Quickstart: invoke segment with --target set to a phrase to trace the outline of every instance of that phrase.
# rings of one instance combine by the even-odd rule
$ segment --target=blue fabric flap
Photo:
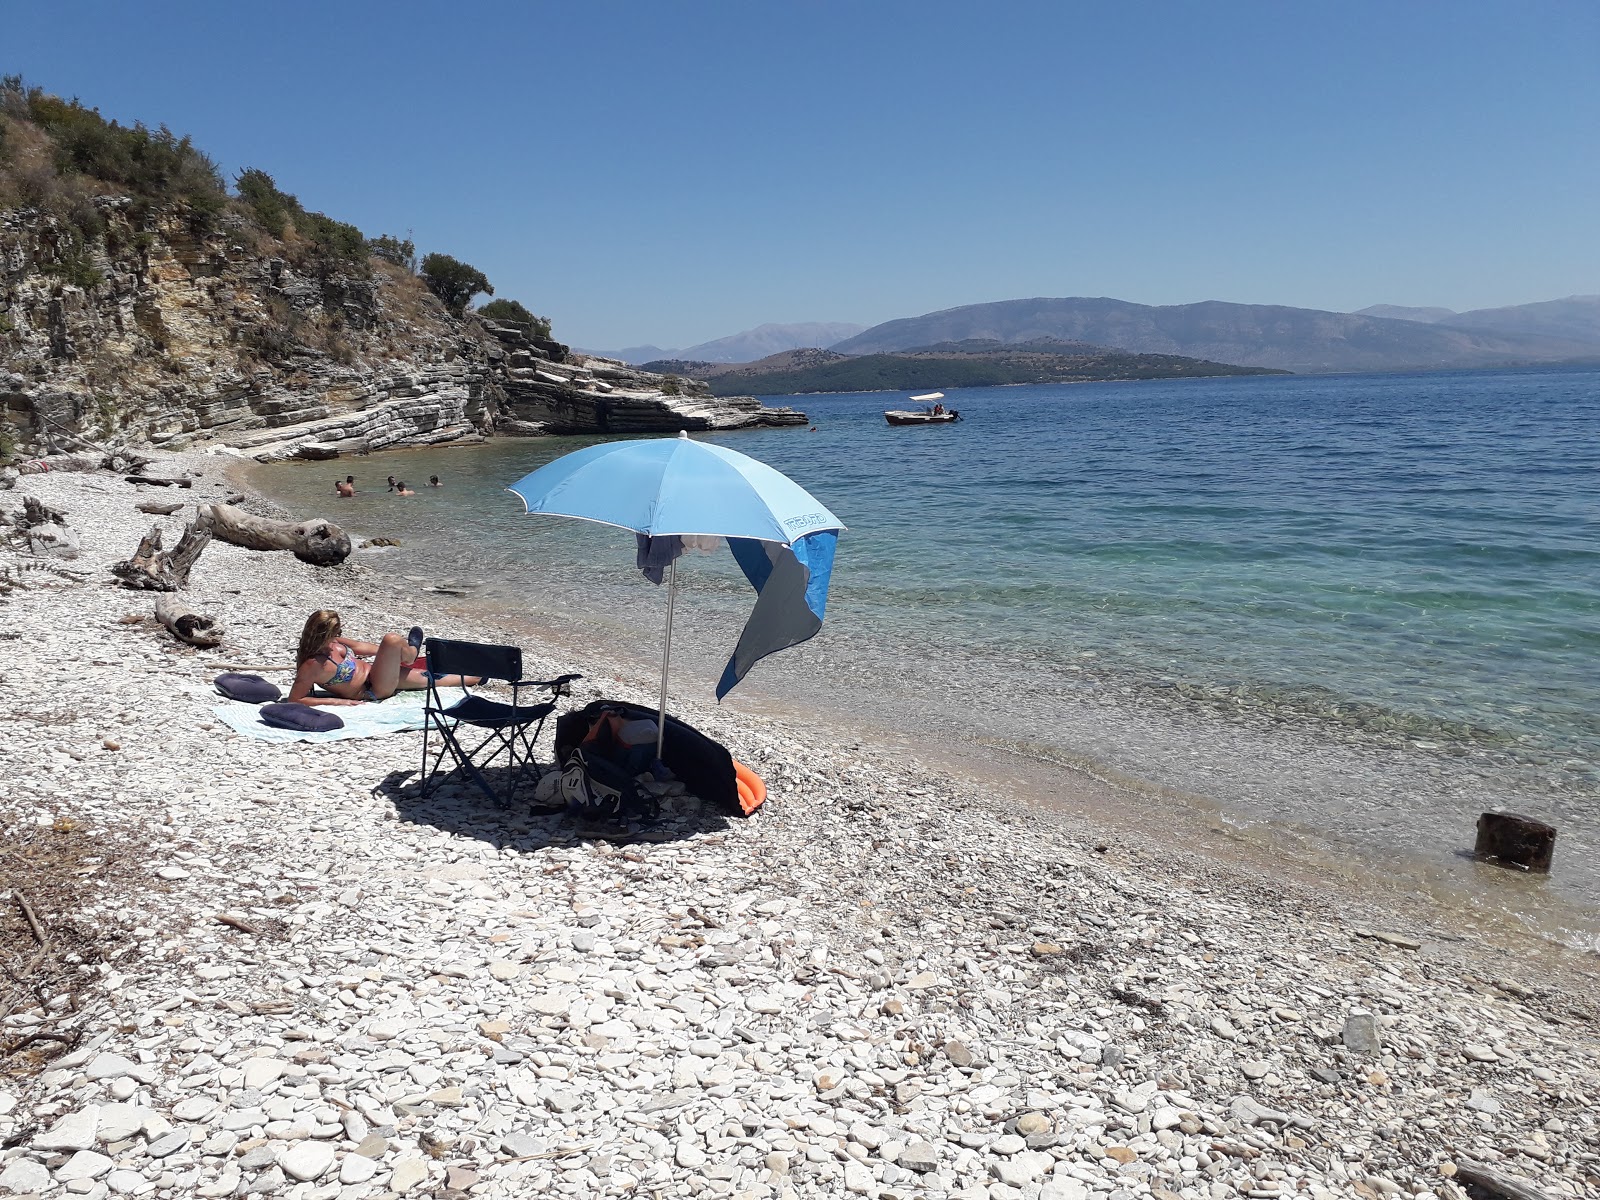
[[[792,545],[729,537],[729,547],[759,597],[717,686],[716,695],[720,701],[762,657],[811,639],[822,627],[838,535],[837,530],[821,530],[796,540]]]

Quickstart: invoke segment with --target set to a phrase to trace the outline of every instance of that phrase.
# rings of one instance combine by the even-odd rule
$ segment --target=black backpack
[[[590,747],[578,746],[569,751],[560,778],[560,791],[570,813],[585,820],[626,822],[654,820],[659,814],[659,807],[654,796],[643,789],[627,769]]]

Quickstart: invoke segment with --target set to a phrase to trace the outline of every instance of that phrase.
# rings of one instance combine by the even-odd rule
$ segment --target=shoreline
[[[1334,896],[1341,905],[1365,911],[1368,925],[1387,916],[1391,927],[1447,943],[1479,942],[1486,957],[1520,960],[1522,970],[1558,973],[1579,994],[1600,969],[1596,948],[1571,942],[1577,930],[1553,922],[1592,920],[1594,911],[1546,894],[1545,878],[1468,860],[1458,852],[1456,869],[1400,849],[1380,859],[1363,858],[1361,848],[1229,810],[1226,802],[1146,780],[1085,756],[1052,755],[978,738],[922,738],[852,719],[851,712],[816,708],[813,698],[795,700],[761,679],[751,678],[721,704],[683,698],[689,675],[679,662],[672,711],[699,708],[701,720],[720,720],[736,728],[743,718],[770,721],[792,732],[797,745],[809,740],[863,747],[915,764],[922,775],[958,777],[967,789],[1003,796],[1043,822],[1039,836],[1078,822],[1094,837],[1198,856],[1219,869],[1257,881],[1290,879],[1315,902]],[[491,605],[470,594],[428,596],[466,623],[490,621],[508,641],[561,648],[560,663],[594,656],[587,630],[524,617],[489,617]],[[616,683],[638,688],[629,698],[653,707],[657,699],[650,680],[659,673],[659,663],[614,647],[607,671]],[[404,605],[413,579],[385,563],[371,568],[387,604]]]
[[[1248,868],[1258,877],[1291,872],[1310,889],[1333,890],[1358,906],[1376,894],[1412,928],[1437,930],[1447,937],[1477,939],[1548,968],[1552,959],[1578,978],[1600,968],[1600,908],[1576,894],[1570,880],[1522,873],[1471,860],[1471,822],[1448,825],[1430,842],[1387,845],[1275,816],[1268,807],[1275,779],[1254,780],[1250,801],[1222,786],[1206,792],[1189,785],[1220,781],[1140,770],[1153,764],[1117,747],[1118,737],[1096,738],[1077,751],[1046,741],[1017,742],[959,713],[960,705],[911,703],[903,695],[812,687],[809,675],[851,659],[848,645],[802,665],[801,655],[781,656],[740,686],[715,712],[772,714],[806,736],[832,743],[864,742],[966,778],[967,787],[1003,789],[1056,821],[1072,817],[1113,835],[1131,824],[1140,838],[1171,849],[1200,847],[1222,867]],[[1295,785],[1307,794],[1356,774],[1395,783],[1402,777],[1380,764],[1404,742],[1348,739],[1323,746],[1302,728],[1239,719],[1210,729],[1193,709],[1152,718],[1133,702],[1107,707],[1099,701],[1062,733],[1084,735],[1096,725],[1125,728],[1137,723],[1168,738],[1153,747],[1157,757],[1181,758],[1186,743],[1273,756],[1277,771],[1305,774]],[[457,562],[450,584],[464,589],[453,603],[462,620],[495,623],[509,638],[563,647],[570,662],[592,655],[595,642],[609,645],[619,679],[648,680],[659,674],[658,630],[636,626],[641,610],[632,606],[625,622],[524,611],[500,588],[463,573]],[[694,611],[679,611],[688,637],[674,647],[674,700],[704,695],[700,682],[720,670],[719,641],[694,638]],[[368,560],[377,578],[387,581],[390,604],[402,604],[428,581],[412,549],[375,555]],[[1409,769],[1418,774],[1459,767],[1447,754]],[[1482,809],[1503,808],[1510,795],[1504,787],[1478,800]],[[241,481],[256,488],[274,479],[247,463]],[[367,510],[362,515],[369,534],[396,532]],[[1565,830],[1569,858],[1584,851],[1584,840]],[[954,694],[972,689],[958,679],[948,681]],[[1329,754],[1312,775],[1311,755]]]
[[[150,596],[111,588],[105,564],[127,555],[152,520],[131,510],[141,492],[111,474],[25,476],[0,507],[37,494],[84,533],[83,583],[56,576],[0,600],[10,740],[25,767],[0,782],[6,830],[33,845],[81,846],[41,919],[85,936],[80,1011],[12,1014],[0,1036],[39,1029],[80,1031],[65,1056],[45,1042],[31,1074],[0,1061],[0,1143],[0,1181],[49,1196],[81,1177],[163,1194],[382,1195],[441,1185],[490,1197],[554,1192],[1078,1198],[1102,1191],[1201,1198],[1240,1190],[1461,1196],[1453,1168],[1477,1159],[1563,1195],[1594,1194],[1600,1053],[1582,972],[1512,958],[1490,945],[1396,934],[1381,903],[1355,909],[1344,896],[1170,845],[1135,827],[1107,832],[1078,813],[1025,808],[989,779],[794,713],[680,701],[673,708],[767,778],[771,801],[748,822],[686,810],[665,825],[668,840],[615,845],[578,839],[566,819],[497,812],[450,788],[424,803],[400,774],[414,768],[417,734],[325,745],[270,745],[227,732],[210,715],[209,679],[221,663],[285,663],[306,611],[337,606],[357,637],[413,624],[488,640],[518,631],[358,564],[326,569],[213,543],[199,560],[189,598],[234,630],[221,651],[196,652],[121,616],[148,612]],[[609,652],[558,653],[526,644],[530,673],[585,670],[573,706],[600,694],[653,701],[649,681]],[[185,501],[236,491],[226,459],[192,453],[176,460],[208,475]],[[1090,810],[1102,786],[1074,773],[1073,799]],[[255,934],[216,921],[237,914]]]

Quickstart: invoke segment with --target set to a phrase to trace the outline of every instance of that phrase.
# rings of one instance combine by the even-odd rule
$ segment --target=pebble
[[[33,1138],[31,1145],[35,1150],[74,1151],[86,1150],[95,1146],[99,1115],[99,1108],[91,1106],[78,1111],[68,1113],[55,1122],[47,1131]]]
[[[319,1178],[333,1165],[335,1154],[334,1146],[324,1141],[305,1140],[297,1143],[282,1156],[279,1164],[286,1175],[299,1181],[313,1181]]]
[[[190,1144],[190,1135],[187,1129],[180,1129],[165,1133],[150,1142],[146,1147],[146,1153],[152,1158],[164,1158]]]
[[[1382,1044],[1380,1032],[1376,1016],[1371,1012],[1363,1010],[1356,1010],[1349,1013],[1345,1019],[1341,1036],[1344,1046],[1356,1054],[1371,1056],[1380,1052]]]
[[[340,1162],[338,1178],[341,1184],[349,1185],[363,1183],[374,1177],[380,1167],[372,1158],[353,1153],[345,1156]]]
[[[424,1160],[418,1157],[406,1157],[398,1160],[394,1166],[389,1183],[390,1190],[403,1195],[428,1177],[428,1168]]]
[[[114,1160],[103,1154],[90,1150],[79,1150],[67,1162],[55,1170],[55,1178],[58,1183],[69,1183],[79,1180],[94,1180],[107,1172],[114,1166]]]
[[[50,1172],[43,1164],[29,1159],[18,1158],[10,1161],[0,1171],[0,1187],[18,1196],[43,1192],[51,1186]]]

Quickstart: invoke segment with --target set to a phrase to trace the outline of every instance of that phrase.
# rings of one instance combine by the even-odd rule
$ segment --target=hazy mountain
[[[614,351],[586,350],[582,352],[617,359],[635,366],[654,361],[681,360],[716,363],[744,363],[757,361],[788,350],[822,347],[862,332],[864,326],[843,322],[816,322],[788,324],[765,324],[743,332],[679,350],[665,349],[651,345],[631,347]]]
[[[1453,315],[1445,323],[1453,327],[1512,334],[1533,335],[1587,342],[1596,349],[1600,349],[1600,295],[1575,295],[1563,299],[1505,307],[1474,310]]]
[[[827,346],[860,333],[865,328],[858,324],[835,322],[766,324],[744,332],[686,348],[673,354],[677,358],[718,363],[740,363],[757,361],[788,350]]]
[[[1600,351],[1600,295],[1576,295],[1558,300],[1459,312],[1442,308],[1416,308],[1381,304],[1362,309],[1356,315],[1390,318],[1513,335],[1531,335],[1585,343],[1591,347],[1590,353]]]
[[[620,350],[597,350],[574,347],[579,353],[618,360],[636,366],[646,362],[671,356],[677,352],[650,345],[626,347]]]
[[[1037,298],[972,305],[886,322],[829,348],[854,355],[900,351],[940,343],[989,338],[1008,344],[1050,338],[1087,342],[1131,352],[1181,355],[1210,361],[1309,372],[1466,367],[1584,357],[1600,352],[1600,341],[1449,327],[1410,321],[1278,306],[1237,304],[1217,301],[1157,308],[1108,298]]]
[[[1448,323],[1448,319],[1457,315],[1455,310],[1439,307],[1413,307],[1383,304],[1377,304],[1357,311],[1353,315],[1406,320],[1424,323]]]

